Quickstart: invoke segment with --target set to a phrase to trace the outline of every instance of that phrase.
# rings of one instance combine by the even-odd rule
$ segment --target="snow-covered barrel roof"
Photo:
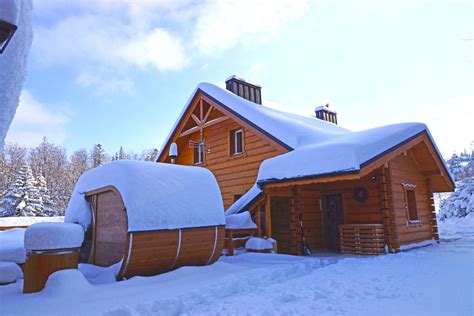
[[[205,168],[150,162],[121,160],[112,162],[90,170],[84,173],[77,182],[67,209],[65,221],[79,223],[86,228],[91,222],[91,215],[90,208],[85,198],[85,193],[109,186],[114,186],[120,194],[126,209],[129,231],[141,231],[171,229],[220,225],[225,225],[223,204],[219,187],[215,178],[211,172]]]

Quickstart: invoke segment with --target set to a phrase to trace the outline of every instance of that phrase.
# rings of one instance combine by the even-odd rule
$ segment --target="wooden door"
[[[339,251],[339,225],[343,223],[343,213],[342,196],[339,194],[330,195],[326,196],[326,206],[328,214],[328,236],[327,245],[328,249],[332,250]]]
[[[271,222],[272,238],[276,240],[277,242],[278,253],[291,254],[291,239],[292,237],[290,229],[291,198],[283,198],[277,197],[275,198],[271,198],[270,204],[271,210]]]
[[[106,191],[97,195],[96,200],[94,252],[93,263],[100,266],[109,266],[118,262],[123,258],[125,250],[127,238],[127,219],[121,199],[114,191]]]

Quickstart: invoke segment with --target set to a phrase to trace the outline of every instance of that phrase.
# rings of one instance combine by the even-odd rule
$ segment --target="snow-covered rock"
[[[229,215],[225,217],[226,223],[226,228],[229,229],[252,229],[257,228],[257,225],[252,221],[251,214],[247,211],[237,214]]]
[[[32,225],[26,230],[24,240],[24,246],[27,251],[34,250],[45,250],[69,248],[76,248],[81,247],[83,241],[84,235],[83,227],[77,224],[69,223],[37,223]]]
[[[252,237],[246,242],[245,247],[248,250],[261,251],[268,250],[272,250],[273,246],[272,242],[266,239],[256,237]]]
[[[24,245],[24,241],[25,229],[21,228],[16,228],[3,231],[0,231],[0,261],[13,262],[21,264],[25,262],[26,258],[26,253]]]
[[[6,262],[0,261],[0,285],[5,284],[12,283],[19,279],[23,279],[23,273],[21,269],[16,263],[12,262]]]
[[[91,222],[91,212],[83,193],[108,186],[113,186],[119,191],[126,208],[129,231],[139,231],[225,225],[223,203],[219,187],[214,176],[208,169],[191,166],[139,161],[114,161],[85,172],[80,178],[75,187],[66,212],[66,222],[80,223],[86,229]]]

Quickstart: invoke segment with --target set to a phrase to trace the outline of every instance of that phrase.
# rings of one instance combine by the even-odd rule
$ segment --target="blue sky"
[[[444,156],[468,147],[474,138],[473,118],[474,114],[474,5],[472,1],[295,1],[167,1],[97,0],[67,1],[44,0],[34,1],[33,24],[35,35],[29,58],[28,75],[17,114],[6,140],[33,146],[44,136],[66,147],[69,152],[101,142],[109,153],[114,153],[120,146],[137,152],[145,148],[160,147],[189,96],[199,82],[222,83],[230,74],[238,74],[263,86],[263,98],[286,107],[293,112],[312,114],[315,106],[329,103],[337,109],[339,123],[350,129],[358,130],[385,124],[420,120],[428,125]]]

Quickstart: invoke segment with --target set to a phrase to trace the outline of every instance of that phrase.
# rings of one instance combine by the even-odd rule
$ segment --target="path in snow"
[[[37,294],[21,295],[21,282],[7,286],[0,286],[0,302],[2,314],[62,314],[67,313],[125,315],[148,314],[186,314],[190,315],[203,314],[209,315],[226,314],[346,314],[388,314],[473,315],[473,296],[474,232],[467,230],[456,234],[444,234],[446,240],[441,244],[399,254],[338,260],[342,257],[306,258],[281,255],[251,254],[222,258],[215,264],[207,267],[185,267],[169,273],[153,277],[138,277],[122,282],[92,285],[87,281],[82,273],[76,270],[60,271],[51,277],[45,290]],[[87,274],[98,282],[97,275]]]

